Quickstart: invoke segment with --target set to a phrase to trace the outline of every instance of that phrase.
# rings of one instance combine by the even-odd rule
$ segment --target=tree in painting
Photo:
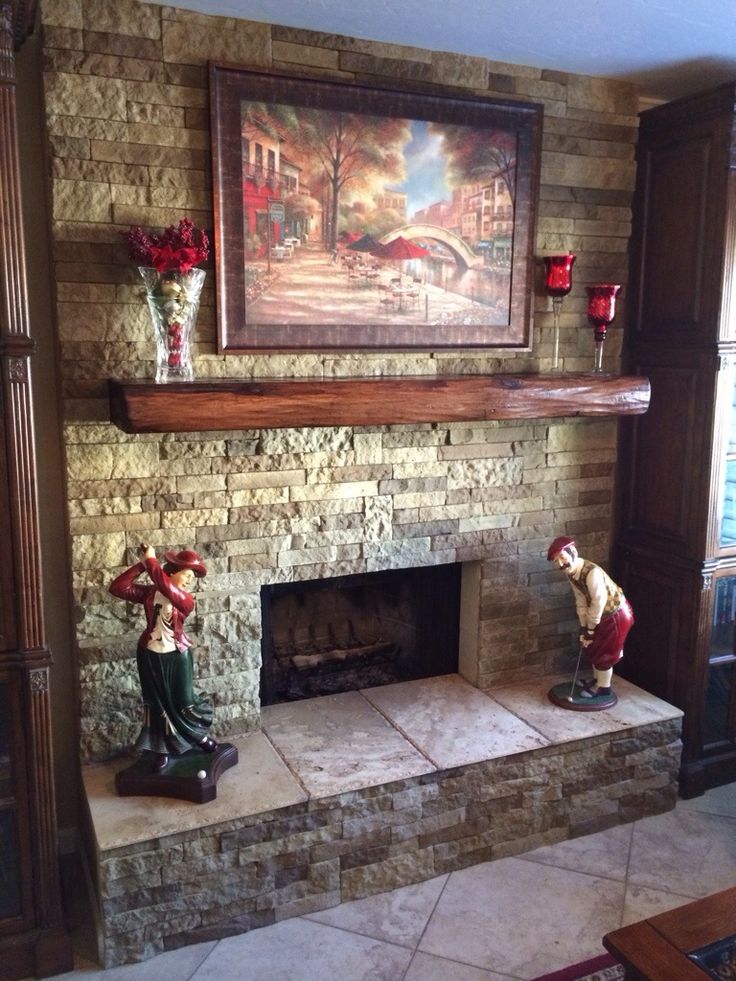
[[[515,199],[516,167],[516,140],[513,134],[505,130],[489,131],[473,129],[466,126],[442,123],[430,123],[430,130],[441,138],[447,158],[448,181],[455,186],[468,182],[477,182],[499,177],[505,184],[512,203]]]
[[[340,112],[326,112],[321,110],[303,109],[298,112],[299,119],[296,132],[289,134],[295,145],[320,163],[322,175],[330,190],[329,248],[336,248],[341,195],[349,189],[355,191],[365,189],[375,180],[388,181],[400,180],[403,176],[403,161],[400,147],[409,139],[407,121],[393,118],[365,116]]]

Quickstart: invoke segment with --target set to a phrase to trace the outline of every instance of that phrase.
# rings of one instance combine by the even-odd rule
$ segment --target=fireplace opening
[[[293,583],[265,585],[261,589],[262,635],[261,704],[266,705],[457,672],[461,584],[461,563],[431,567],[394,570]]]

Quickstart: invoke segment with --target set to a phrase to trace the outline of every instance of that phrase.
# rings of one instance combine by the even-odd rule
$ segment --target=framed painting
[[[213,64],[210,73],[219,351],[502,348],[528,349],[530,343],[534,226],[540,159],[542,108],[536,104],[491,100],[432,89],[408,90]]]

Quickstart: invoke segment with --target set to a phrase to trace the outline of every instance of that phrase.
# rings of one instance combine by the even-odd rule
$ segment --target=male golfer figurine
[[[609,708],[618,702],[611,686],[613,667],[623,656],[624,641],[634,621],[633,612],[621,589],[602,568],[579,556],[574,539],[562,536],[555,539],[549,547],[547,559],[565,572],[573,590],[580,627],[580,651],[573,682],[554,686],[549,693],[550,700],[562,707],[580,711],[591,711]],[[579,681],[577,676],[583,651],[594,669],[594,678],[588,682]]]

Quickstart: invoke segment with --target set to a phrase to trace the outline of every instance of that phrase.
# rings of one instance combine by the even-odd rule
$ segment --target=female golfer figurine
[[[143,698],[144,716],[142,728],[133,748],[152,753],[152,770],[159,772],[165,770],[172,756],[179,756],[192,749],[214,753],[218,744],[207,734],[213,719],[213,708],[205,697],[193,693],[193,664],[190,641],[183,630],[185,618],[194,610],[195,599],[188,591],[195,579],[206,576],[206,569],[200,556],[195,551],[166,552],[163,568],[158,562],[152,546],[144,544],[139,547],[140,561],[117,577],[108,588],[115,597],[144,605],[146,626],[138,642],[137,665]],[[150,584],[135,582],[144,573],[149,574]]]
[[[566,574],[573,590],[580,627],[578,664],[572,684],[555,685],[549,693],[550,699],[559,706],[582,711],[606,709],[616,704],[617,698],[611,686],[614,665],[623,657],[624,642],[634,622],[633,612],[620,587],[596,564],[579,556],[574,539],[563,536],[555,539],[549,547],[547,558]],[[579,681],[577,676],[583,652],[594,669],[594,678],[586,682]]]

